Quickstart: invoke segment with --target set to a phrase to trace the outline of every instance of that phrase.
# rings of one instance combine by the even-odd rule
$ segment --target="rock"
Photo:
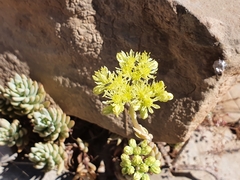
[[[3,84],[15,71],[29,75],[32,79],[42,82],[46,90],[67,114],[72,115],[96,124],[118,134],[128,137],[132,136],[131,124],[124,114],[118,118],[111,116],[102,116],[101,111],[102,105],[99,97],[92,94],[94,83],[92,79],[93,72],[105,65],[111,70],[118,65],[115,59],[116,53],[122,50],[146,51],[151,52],[151,56],[159,62],[158,80],[164,80],[168,91],[173,93],[175,98],[170,102],[160,104],[161,109],[156,111],[148,121],[140,121],[154,136],[154,140],[174,143],[186,140],[226,91],[234,84],[239,73],[239,56],[240,48],[239,19],[237,15],[240,4],[234,1],[220,0],[216,3],[212,0],[201,2],[192,0],[164,1],[140,1],[136,0],[126,1],[122,0],[114,1],[81,0],[67,1],[62,0],[42,1],[24,1],[10,0],[6,1],[0,0],[0,27],[1,79]],[[217,79],[212,66],[217,59],[224,59],[227,63],[227,69]]]

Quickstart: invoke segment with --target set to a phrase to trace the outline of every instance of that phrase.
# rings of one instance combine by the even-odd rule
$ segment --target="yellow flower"
[[[111,83],[112,84],[109,84],[106,88],[106,90],[112,91],[111,90],[117,91],[115,90],[120,90],[122,89],[122,85],[126,85],[127,84],[127,80],[124,78],[123,77],[121,74],[117,74],[119,75],[115,75],[112,80]]]
[[[134,104],[135,109],[136,108],[138,107],[140,108],[135,110],[140,110],[140,114],[141,118],[146,119],[148,116],[148,112],[153,113],[153,111],[152,107],[156,109],[160,108],[160,106],[156,104],[153,103],[157,101],[157,98],[155,98],[155,94],[152,90],[151,86],[144,83],[140,83],[135,86],[135,91],[137,102],[135,99],[136,104]]]
[[[111,73],[108,69],[108,68],[104,66],[105,67],[100,67],[102,68],[98,71],[95,71],[95,75],[92,76],[94,80],[97,85],[98,86],[94,87],[93,92],[96,94],[102,94],[108,85],[111,84],[112,80],[114,76],[114,73]]]
[[[111,73],[104,65],[99,71],[95,71],[93,78],[96,84],[93,90],[94,94],[103,94],[103,97],[108,100],[102,102],[107,106],[103,109],[103,113],[107,114],[112,113],[117,116],[123,112],[126,103],[133,107],[134,111],[140,111],[140,117],[144,119],[148,118],[148,113],[153,113],[153,108],[157,109],[161,107],[154,102],[160,101],[165,102],[172,99],[174,95],[165,91],[165,87],[163,81],[156,82],[154,81],[155,77],[154,74],[156,74],[158,67],[158,63],[154,59],[150,58],[150,54],[146,52],[141,53],[130,50],[131,51],[126,53],[122,51],[116,55],[120,68],[116,68],[116,71]],[[149,81],[153,82],[150,85]]]
[[[119,62],[120,68],[119,70],[124,74],[124,76],[131,78],[134,67],[135,69],[136,61],[136,57],[133,51],[131,49],[129,53],[126,53],[122,51],[119,53],[117,53],[116,57]]]
[[[155,77],[151,74],[156,74],[158,68],[158,64],[154,59],[150,58],[150,57],[149,53],[145,52],[141,53],[138,52],[134,53],[131,49],[129,53],[126,53],[122,51],[119,54],[118,52],[116,57],[119,62],[120,67],[119,71],[121,71],[124,75],[125,76],[132,79],[133,81],[137,81],[143,79],[148,79],[153,78]]]
[[[153,90],[158,100],[162,102],[166,102],[173,99],[173,94],[171,93],[167,93],[169,92],[165,91],[165,86],[163,81],[158,81],[160,82],[153,82],[152,86],[152,90]]]
[[[150,58],[150,56],[147,52],[143,52],[141,55],[138,65],[138,70],[141,74],[141,76],[143,79],[147,79],[154,78],[153,74],[157,74],[156,73],[158,69],[158,64],[154,59]]]

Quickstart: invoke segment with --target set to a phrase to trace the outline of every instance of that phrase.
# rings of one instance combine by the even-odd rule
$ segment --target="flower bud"
[[[155,174],[159,174],[161,171],[160,166],[153,165],[151,166],[150,167],[150,172]]]
[[[122,160],[122,162],[120,164],[121,167],[126,167],[131,166],[131,160],[129,159],[126,159]]]
[[[128,174],[127,173],[128,168],[127,167],[123,167],[121,170],[122,174],[124,175]]]
[[[159,168],[161,164],[160,160],[156,160],[153,164],[152,166],[159,166]]]
[[[133,176],[133,180],[141,180],[141,179],[143,175],[143,173],[136,171],[138,172],[135,172]]]
[[[125,154],[122,154],[121,157],[122,162],[123,161],[129,159],[130,159],[129,155]]]
[[[156,160],[157,159],[153,156],[150,156],[148,157],[144,160],[145,164],[149,166],[153,165]]]
[[[146,140],[142,140],[144,141],[141,141],[140,145],[142,148],[147,146],[148,145],[148,141]]]
[[[129,146],[125,146],[123,150],[124,153],[128,155],[132,155],[133,153],[133,148]]]
[[[132,158],[132,165],[135,166],[140,165],[143,161],[142,162],[142,157],[138,155],[134,155]]]
[[[152,150],[153,149],[149,146],[146,146],[142,148],[141,151],[141,155],[148,155]]]
[[[141,153],[141,147],[137,146],[133,148],[133,154],[136,155],[140,155]]]
[[[141,180],[150,180],[150,178],[148,174],[143,174]]]
[[[135,170],[136,169],[132,166],[128,166],[130,167],[127,167],[127,174],[130,175],[134,174]]]
[[[161,171],[160,167],[161,163],[160,160],[156,160],[150,167],[150,172],[154,173],[155,174],[159,174]]]
[[[130,139],[129,142],[129,146],[133,148],[137,147],[137,144],[135,139]]]
[[[142,163],[141,165],[140,163],[139,170],[139,171],[144,173],[148,172],[149,168],[149,166],[144,163]]]

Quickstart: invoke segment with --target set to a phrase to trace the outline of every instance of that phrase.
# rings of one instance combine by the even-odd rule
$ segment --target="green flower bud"
[[[129,146],[125,146],[123,150],[124,153],[128,155],[132,155],[133,153],[133,148]]]
[[[148,145],[148,141],[147,140],[143,140],[140,144],[140,145],[142,148],[147,146]]]
[[[137,147],[137,144],[135,139],[130,139],[129,142],[129,146],[133,148]]]
[[[141,151],[141,155],[148,155],[152,150],[153,149],[149,146],[144,146],[146,147],[142,147]]]
[[[143,161],[142,162],[142,157],[139,155],[134,155],[132,158],[132,164],[133,166],[137,166],[141,164]]]
[[[148,172],[149,168],[149,166],[144,163],[142,163],[139,167],[139,171],[144,173]]]
[[[127,174],[130,175],[134,174],[135,170],[136,169],[132,166],[128,166],[130,167],[127,167]]]
[[[144,161],[145,164],[149,166],[153,165],[156,160],[156,158],[152,156],[148,156],[150,157],[147,157]]]
[[[141,179],[143,175],[143,173],[136,171],[138,172],[135,172],[133,176],[133,180],[141,180]]]
[[[142,150],[141,151],[141,147],[137,146],[133,148],[133,154],[136,155],[140,155]]]
[[[152,166],[159,166],[159,168],[161,164],[160,160],[156,160],[153,164]]]
[[[121,170],[122,174],[125,175],[127,174],[128,168],[127,167],[123,167]]]
[[[126,159],[122,160],[122,162],[120,164],[121,167],[126,167],[131,166],[131,160],[129,159]]]
[[[121,155],[121,159],[122,161],[126,160],[130,160],[130,159],[129,155],[125,154],[123,154]]]
[[[150,180],[150,178],[148,174],[143,174],[141,180]]]
[[[149,167],[151,168],[149,169],[151,173],[158,174],[161,172],[160,166],[153,165]]]
[[[155,160],[155,162],[151,165],[150,166],[150,172],[155,174],[159,174],[161,171],[160,167],[161,163],[160,160]]]

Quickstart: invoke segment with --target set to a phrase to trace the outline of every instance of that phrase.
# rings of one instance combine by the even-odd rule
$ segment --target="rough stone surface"
[[[235,83],[239,73],[240,31],[238,11],[240,3],[236,1],[219,0],[217,3],[212,0],[207,1],[183,0],[174,1],[134,0],[129,1],[123,0],[112,1],[108,0],[74,0],[70,1],[60,0],[38,0],[34,1],[0,0],[0,73],[1,84],[15,72],[26,74],[42,83],[46,90],[67,114],[76,116],[124,136],[132,136],[131,125],[124,115],[118,118],[112,116],[108,117],[101,115],[101,103],[99,97],[93,95],[92,90],[94,83],[91,75],[102,66],[106,64],[112,71],[117,64],[115,54],[122,50],[148,51],[159,63],[158,79],[164,81],[167,86],[167,90],[175,95],[174,101],[160,104],[162,109],[156,111],[149,121],[140,121],[154,135],[155,141],[163,141],[172,143],[185,140],[216,104],[230,87]],[[222,76],[217,79],[212,68],[213,63],[220,58],[226,60],[228,67]]]

